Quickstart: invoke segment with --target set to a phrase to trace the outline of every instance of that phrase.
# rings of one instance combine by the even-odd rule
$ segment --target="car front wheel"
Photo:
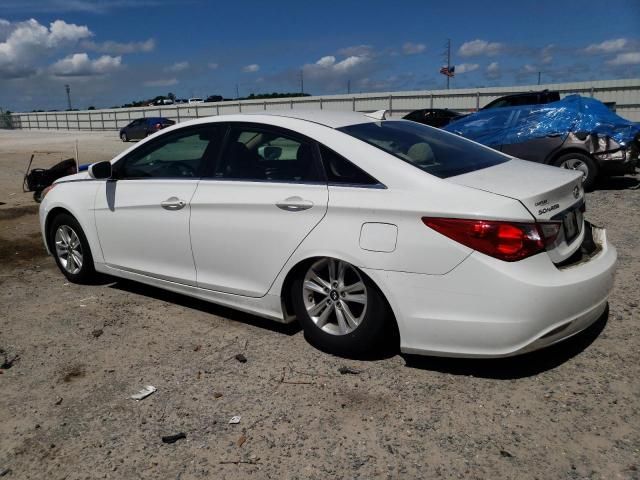
[[[89,246],[81,227],[75,218],[67,214],[60,214],[54,218],[49,233],[49,245],[59,268],[69,281],[76,283],[89,283],[94,280],[96,275],[93,260]]]
[[[583,185],[585,190],[592,190],[595,184],[598,173],[598,168],[596,162],[588,155],[576,152],[572,152],[560,156],[554,161],[554,165],[562,168],[575,170],[581,172],[583,176]]]
[[[309,341],[321,349],[338,355],[349,356],[373,353],[381,346],[384,340],[389,315],[387,305],[383,297],[371,280],[354,266],[346,262],[331,258],[322,258],[315,261],[302,271],[293,283],[292,290],[294,310]]]
[[[126,133],[122,132],[120,136],[121,140],[124,142],[128,142],[128,138]]]

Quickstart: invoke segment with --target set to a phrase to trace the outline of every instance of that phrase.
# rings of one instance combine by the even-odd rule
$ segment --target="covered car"
[[[447,125],[444,129],[478,142],[518,158],[581,171],[585,188],[590,189],[599,175],[621,175],[635,172],[640,148],[640,124],[629,121],[612,112],[600,101],[572,94],[559,101],[546,104],[487,109],[477,112]]]

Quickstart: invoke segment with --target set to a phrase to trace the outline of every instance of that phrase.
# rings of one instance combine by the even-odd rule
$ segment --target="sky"
[[[640,77],[640,0],[523,1],[503,0],[470,1],[378,0],[308,2],[283,0],[219,2],[200,0],[0,0],[0,108],[13,111],[66,109],[65,85],[70,85],[73,108],[109,107],[173,92],[179,99],[220,94],[227,98],[261,93],[301,91],[301,77],[305,92],[318,95],[363,92],[434,89],[445,88],[447,78],[438,72],[446,62],[444,55],[447,39],[451,40],[451,65],[456,66],[451,88],[537,84],[539,71],[542,83]]]

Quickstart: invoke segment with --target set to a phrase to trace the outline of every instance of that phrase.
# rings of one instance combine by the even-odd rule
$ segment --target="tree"
[[[176,96],[171,92],[170,91],[167,95],[168,98],[175,102]]]

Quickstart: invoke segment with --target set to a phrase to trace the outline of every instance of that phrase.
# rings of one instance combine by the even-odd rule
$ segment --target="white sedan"
[[[134,280],[231,307],[281,322],[299,321],[310,341],[321,348],[345,356],[375,350],[394,330],[398,332],[402,352],[452,356],[510,356],[550,345],[584,330],[604,313],[613,281],[617,253],[602,230],[583,220],[584,198],[580,173],[518,160],[449,133],[409,121],[385,119],[384,113],[291,112],[219,116],[181,123],[150,136],[110,161],[93,164],[88,171],[62,178],[47,191],[39,212],[44,242],[64,275],[72,282],[87,282],[98,272]]]

